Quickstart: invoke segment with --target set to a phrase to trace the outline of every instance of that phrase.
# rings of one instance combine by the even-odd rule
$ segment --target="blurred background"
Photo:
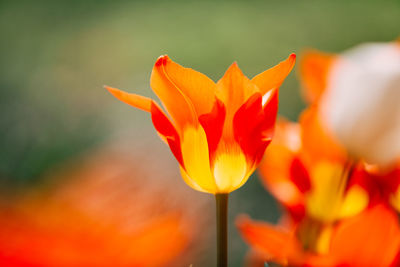
[[[129,235],[121,237],[129,223],[137,225],[138,214],[143,214],[139,206],[152,201],[165,204],[165,208],[140,218],[142,224],[160,215],[180,213],[180,228],[185,237],[171,257],[159,262],[175,266],[213,266],[215,253],[214,205],[212,196],[196,192],[185,185],[178,172],[177,164],[153,129],[149,115],[119,102],[103,89],[104,84],[155,98],[149,86],[151,69],[158,56],[166,54],[181,65],[195,69],[217,81],[233,61],[237,61],[241,69],[250,78],[281,61],[294,51],[299,57],[305,48],[314,48],[329,52],[339,52],[362,42],[395,40],[400,34],[400,1],[357,0],[351,1],[161,1],[66,1],[9,1],[0,1],[0,146],[1,222],[0,240],[9,240],[13,236],[17,236],[10,246],[0,246],[0,261],[5,266],[19,266],[18,252],[28,251],[45,232],[49,243],[63,247],[49,259],[49,255],[37,253],[35,257],[26,256],[21,262],[36,262],[37,266],[114,266],[116,258],[122,259],[119,266],[126,266],[134,252],[125,249],[143,243],[129,243]],[[247,247],[238,235],[233,223],[235,217],[242,212],[254,218],[274,222],[279,219],[279,209],[264,189],[255,174],[244,187],[232,193],[230,200],[230,266],[242,266]],[[114,250],[104,246],[96,251],[107,251],[103,265],[89,260],[91,251],[79,254],[76,241],[70,240],[67,247],[63,241],[62,229],[75,229],[76,225],[82,227],[74,232],[77,237],[96,226],[91,243],[107,243],[111,239],[115,240]],[[304,105],[301,99],[295,69],[280,89],[280,115],[296,120]],[[32,234],[29,243],[22,240],[33,227],[37,235]],[[71,265],[68,255],[72,255],[83,265]],[[159,199],[153,201],[149,195],[160,190]],[[122,169],[123,173],[108,176],[103,174]],[[133,210],[120,218],[119,211]],[[113,228],[103,226],[111,218]],[[91,202],[96,209],[87,208],[86,202]],[[62,212],[66,205],[74,211]],[[193,223],[193,212],[200,219]],[[186,259],[178,263],[169,258]],[[182,230],[182,225],[197,229]],[[44,220],[49,217],[61,220]],[[64,252],[64,257],[54,256]],[[124,205],[114,206],[115,201]],[[27,223],[16,228],[23,221]]]

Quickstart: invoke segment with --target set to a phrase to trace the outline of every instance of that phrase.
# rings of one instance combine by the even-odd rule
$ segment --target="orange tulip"
[[[151,75],[151,88],[160,99],[167,112],[168,116],[154,100],[134,94],[127,93],[111,87],[106,87],[116,98],[135,107],[151,113],[151,117],[155,128],[161,137],[168,145],[180,165],[182,175],[185,182],[195,190],[215,194],[221,194],[228,193],[237,189],[245,183],[261,159],[266,148],[272,139],[278,106],[278,89],[295,64],[295,57],[293,53],[284,61],[249,80],[241,71],[236,63],[232,64],[219,82],[215,83],[204,75],[191,69],[182,67],[174,62],[167,56],[161,56],[156,62]]]
[[[397,216],[393,211],[382,205],[377,205],[356,216],[340,221],[338,225],[333,228],[326,231],[322,231],[318,236],[319,242],[327,244],[328,249],[323,253],[319,253],[307,251],[306,244],[299,239],[295,229],[289,229],[260,222],[254,222],[247,218],[242,217],[237,220],[237,225],[243,237],[246,241],[257,253],[259,261],[271,261],[276,262],[285,266],[307,266],[312,267],[331,266],[329,267],[342,266],[360,267],[373,266],[382,267],[395,266],[396,257],[400,248],[400,231]],[[314,229],[308,229],[312,230],[302,234],[308,236],[315,235]],[[258,266],[256,261],[250,266]]]

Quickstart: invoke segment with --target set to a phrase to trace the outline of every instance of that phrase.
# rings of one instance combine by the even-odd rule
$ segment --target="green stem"
[[[228,198],[229,194],[215,194],[216,201],[216,205],[217,225],[217,267],[228,267],[228,251],[227,253],[228,243],[227,241],[228,237],[228,226],[227,222],[228,218]]]

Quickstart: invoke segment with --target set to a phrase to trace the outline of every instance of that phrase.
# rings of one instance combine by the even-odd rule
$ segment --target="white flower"
[[[331,67],[328,77],[326,89],[321,100],[321,114],[326,125],[343,145],[347,148],[351,155],[365,160],[370,163],[388,165],[400,158],[400,43],[371,43],[358,46],[338,56]]]

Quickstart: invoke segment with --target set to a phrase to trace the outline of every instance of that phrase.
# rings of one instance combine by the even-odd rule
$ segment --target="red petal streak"
[[[260,132],[255,131],[258,127],[262,120],[262,97],[260,93],[255,93],[242,105],[234,115],[233,124],[234,135],[235,139],[239,144],[241,148],[248,158],[252,160],[255,156],[262,148],[264,143],[259,133]]]
[[[260,93],[255,93],[239,108],[234,117],[233,122],[233,126],[235,139],[240,145],[247,158],[256,163],[260,161],[266,148],[270,142],[272,137],[277,113],[277,91],[274,89],[273,95],[263,108],[262,103],[262,97]]]
[[[199,117],[199,121],[204,130],[206,134],[209,149],[210,159],[212,159],[212,156],[217,148],[219,142],[222,135],[226,113],[226,110],[223,102],[216,98],[214,105],[210,113],[204,114]]]
[[[292,162],[290,166],[290,177],[291,181],[295,184],[300,191],[304,193],[310,190],[311,188],[311,184],[309,175],[307,170],[304,165],[299,158],[295,157]]]
[[[158,105],[153,102],[151,106],[151,117],[155,128],[159,134],[163,136],[166,140],[173,154],[178,161],[182,167],[184,167],[182,155],[181,151],[180,140],[178,133],[175,128],[171,122]]]

